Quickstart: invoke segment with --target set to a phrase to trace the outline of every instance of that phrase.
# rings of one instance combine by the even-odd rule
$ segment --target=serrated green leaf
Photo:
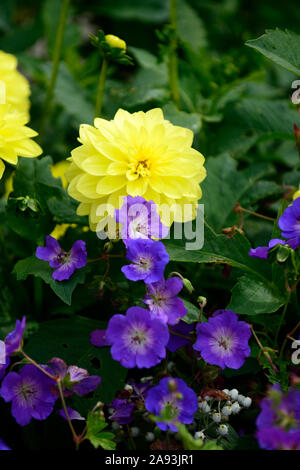
[[[109,347],[96,348],[90,342],[90,333],[96,329],[103,329],[107,326],[102,322],[78,316],[73,317],[75,318],[54,320],[41,323],[36,333],[31,336],[25,347],[25,351],[38,362],[44,364],[53,357],[60,357],[70,365],[76,365],[88,370],[89,374],[98,375],[102,378],[100,386],[93,393],[94,399],[85,398],[85,403],[91,400],[90,409],[95,405],[96,401],[101,401],[109,404],[114,397],[117,390],[122,390],[127,373],[127,369],[123,367],[117,362],[112,359]]]
[[[239,314],[251,315],[266,314],[276,312],[285,302],[285,298],[275,286],[272,287],[257,277],[246,275],[247,276],[242,276],[232,290],[232,295],[230,303],[228,306],[229,309],[234,311]]]

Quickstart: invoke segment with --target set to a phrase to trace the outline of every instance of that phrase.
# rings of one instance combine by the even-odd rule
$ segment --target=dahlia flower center
[[[129,170],[127,174],[128,179],[133,180],[140,178],[144,178],[150,175],[150,169],[151,165],[150,161],[146,158],[137,161],[129,164]]]

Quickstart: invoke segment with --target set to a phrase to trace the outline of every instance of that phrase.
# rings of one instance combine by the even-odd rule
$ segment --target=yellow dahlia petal
[[[82,174],[78,179],[77,181],[76,188],[82,195],[87,197],[91,199],[98,199],[100,194],[96,191],[99,180],[98,177],[89,175],[90,174]]]
[[[98,195],[101,194],[109,194],[118,190],[125,186],[126,182],[125,178],[122,176],[104,176],[98,183],[97,187],[97,191]]]
[[[25,157],[36,157],[42,154],[42,148],[35,142],[29,139],[23,139],[25,140],[17,141],[14,147],[15,152],[20,156]]]

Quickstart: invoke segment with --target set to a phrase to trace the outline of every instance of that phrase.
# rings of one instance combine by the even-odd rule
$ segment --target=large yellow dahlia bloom
[[[30,100],[29,102],[30,89],[28,81],[17,69],[17,58],[13,55],[0,51],[0,79],[1,93],[5,92],[5,101],[2,99],[5,103],[11,104],[19,111],[26,114],[29,121],[29,114]],[[4,89],[2,88],[4,83]]]
[[[2,104],[0,106],[0,180],[2,177],[5,167],[3,160],[11,164],[17,164],[18,156],[27,157],[38,157],[42,152],[41,147],[35,142],[30,139],[38,134],[35,131],[25,125],[28,121],[26,113],[21,113],[15,109],[12,105]]]
[[[122,203],[122,196],[142,196],[147,200],[152,200],[157,204],[163,223],[170,225],[174,221],[180,222],[194,219],[197,202],[201,197],[201,190],[199,184],[206,176],[203,155],[191,147],[193,140],[193,132],[188,129],[173,125],[169,121],[165,120],[161,109],[153,109],[145,113],[141,111],[132,114],[120,108],[112,121],[96,118],[93,126],[81,124],[79,141],[81,145],[73,150],[70,159],[72,163],[66,174],[69,183],[68,193],[80,203],[77,213],[81,215],[89,215],[91,230],[100,230],[107,222],[107,216],[112,216],[114,208],[119,208]],[[171,217],[169,221],[163,206],[171,208]],[[96,209],[106,205],[107,209],[106,214]],[[189,204],[189,210],[182,211],[183,206]]]

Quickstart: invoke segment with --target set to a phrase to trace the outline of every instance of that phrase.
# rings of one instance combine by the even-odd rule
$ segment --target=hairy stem
[[[47,122],[50,112],[57,76],[63,42],[65,28],[67,19],[68,11],[70,4],[70,0],[63,0],[59,21],[56,38],[53,59],[53,64],[52,68],[51,77],[47,88],[45,100],[42,115],[40,129],[39,134],[39,141],[42,141],[44,134]]]

